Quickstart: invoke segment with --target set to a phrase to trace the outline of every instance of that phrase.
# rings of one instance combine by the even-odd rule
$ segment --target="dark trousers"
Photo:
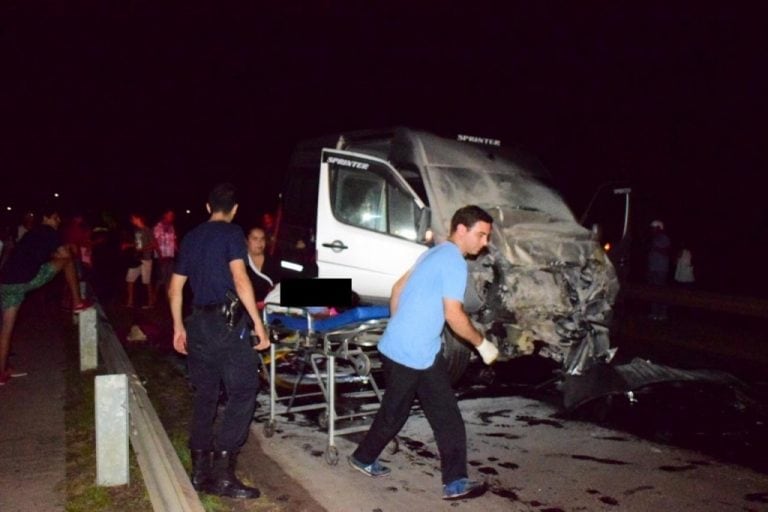
[[[653,271],[649,270],[647,274],[647,283],[660,288],[666,286],[667,282],[667,271]],[[653,302],[650,307],[650,313],[652,317],[659,319],[664,319],[667,317],[668,307],[665,303],[659,303]]]
[[[184,325],[187,331],[189,377],[194,390],[194,406],[190,432],[189,447],[194,450],[208,450],[215,449],[237,452],[245,442],[255,407],[258,384],[258,367],[255,354],[250,344],[250,335],[244,317],[234,329],[229,327],[220,313],[216,311],[197,311],[187,318]],[[213,426],[216,415],[222,381],[228,398],[215,443]]]
[[[402,428],[410,413],[410,409],[416,395],[435,435],[440,457],[443,484],[447,484],[457,479],[467,477],[467,455],[465,426],[450,381],[442,354],[438,354],[432,366],[423,370],[416,370],[397,363],[381,355],[386,384],[386,388],[380,408],[369,431],[354,453],[356,459],[365,464],[373,463],[385,447]]]

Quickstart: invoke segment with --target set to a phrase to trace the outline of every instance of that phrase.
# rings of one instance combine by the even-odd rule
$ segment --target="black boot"
[[[209,450],[197,450],[193,449],[190,450],[192,463],[191,482],[195,490],[200,491],[204,491],[211,478],[211,469],[213,451]]]
[[[213,454],[213,465],[212,478],[206,488],[205,491],[211,494],[232,498],[245,499],[257,498],[261,495],[259,490],[245,485],[235,476],[235,469],[237,457],[237,453],[228,451],[215,451]]]

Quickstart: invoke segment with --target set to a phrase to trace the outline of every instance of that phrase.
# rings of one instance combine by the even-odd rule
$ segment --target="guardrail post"
[[[129,415],[128,382],[126,374],[115,374],[95,376],[95,409],[96,459],[97,485],[104,486],[113,486],[129,484]]]
[[[131,445],[136,456],[153,509],[157,511],[205,512],[204,508],[158,416],[149,398],[121,344],[102,312],[103,321],[98,324],[101,335],[99,348],[105,367],[112,372],[126,375],[128,382],[128,403],[131,426],[130,433]]]
[[[79,313],[79,338],[80,360],[80,372],[84,371],[96,369],[98,365],[98,351],[97,342],[98,338],[97,329],[97,313],[95,308],[91,307]]]

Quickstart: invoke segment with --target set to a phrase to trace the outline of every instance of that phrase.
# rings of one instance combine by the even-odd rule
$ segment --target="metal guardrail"
[[[97,322],[99,351],[108,370],[113,373],[124,374],[128,377],[130,421],[130,440],[138,461],[147,490],[154,510],[161,512],[204,512],[204,508],[185,471],[171,442],[150,401],[146,391],[101,307],[97,306],[98,313]]]

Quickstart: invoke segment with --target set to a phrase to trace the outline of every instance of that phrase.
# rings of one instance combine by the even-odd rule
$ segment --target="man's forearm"
[[[462,312],[462,314],[455,314],[450,317],[446,318],[446,320],[452,331],[461,338],[478,347],[482,342],[484,338],[483,334],[476,329],[467,315]]]
[[[180,296],[172,295],[170,298],[170,307],[174,326],[182,325],[182,299]]]
[[[393,286],[389,303],[390,313],[390,317],[394,315],[399,303],[399,298],[401,294],[407,280],[410,274],[410,270],[399,278]]]
[[[174,328],[178,327],[183,325],[182,313],[183,301],[183,281],[177,275],[173,275],[171,281],[168,294],[169,298],[169,302]]]

